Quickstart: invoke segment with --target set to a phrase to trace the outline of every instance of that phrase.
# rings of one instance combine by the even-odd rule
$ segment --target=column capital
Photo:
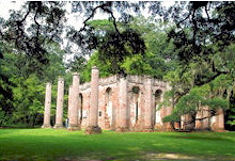
[[[76,76],[80,76],[78,72],[73,72],[73,74],[71,75]]]
[[[144,78],[147,79],[151,79],[152,81],[152,76],[148,75],[144,75]]]
[[[96,66],[94,66],[93,65],[92,70],[96,69],[94,70],[98,70],[100,69]]]
[[[129,79],[127,77],[121,76],[120,79],[122,81],[127,81]]]
[[[64,81],[64,78],[61,76],[59,76],[58,79],[58,81]]]
[[[50,85],[50,87],[52,83],[50,82],[46,82],[46,85]]]

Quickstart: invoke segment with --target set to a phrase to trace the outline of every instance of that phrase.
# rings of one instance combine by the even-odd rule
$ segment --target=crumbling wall
[[[78,115],[78,126],[84,128],[88,127],[91,120],[95,121],[97,127],[97,120],[95,119],[98,115],[98,126],[104,129],[122,131],[130,130],[131,131],[151,131],[155,130],[166,131],[172,130],[171,123],[164,123],[162,119],[172,113],[172,107],[161,107],[159,110],[159,105],[163,100],[164,93],[170,89],[168,83],[154,79],[148,76],[142,75],[143,76],[129,75],[125,78],[118,75],[111,76],[107,78],[98,78],[98,72],[95,66],[96,74],[96,80],[92,83],[98,85],[98,110],[96,115],[96,111],[93,110],[92,115],[89,111],[96,101],[96,97],[91,103],[91,83],[89,82],[79,85],[79,77],[77,73],[74,74],[73,79],[75,80],[70,88],[69,101],[69,105],[73,104],[73,110],[69,109],[69,118],[72,118],[71,115],[75,116],[73,112],[77,111],[76,118]],[[196,116],[195,129],[210,129],[218,131],[224,130],[224,116],[222,108],[216,112],[216,116],[210,117],[209,108],[203,106]],[[189,115],[182,116],[181,127],[179,123],[176,123],[178,128],[189,129],[185,123],[191,119]],[[44,121],[45,127],[50,127],[48,120]],[[45,118],[49,116],[49,112],[44,112]],[[45,111],[49,111],[49,108],[46,103],[45,107]],[[78,103],[72,100],[77,98]],[[46,91],[47,96],[51,91]],[[90,114],[94,117],[89,118]],[[78,89],[77,94],[76,89]],[[76,93],[75,97],[74,93]]]

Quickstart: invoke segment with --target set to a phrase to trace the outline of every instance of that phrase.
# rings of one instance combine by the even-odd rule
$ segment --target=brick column
[[[196,114],[195,128],[197,130],[202,130],[202,123],[201,118],[203,117],[202,112],[202,107],[200,107]]]
[[[164,125],[164,130],[167,131],[173,131],[173,129],[171,123],[172,122],[165,122]],[[166,114],[164,117],[172,114],[173,108],[172,106],[168,106],[170,107],[165,107],[165,113],[166,111],[165,115]],[[171,87],[168,83],[166,86],[166,91],[172,90],[171,89]],[[164,93],[162,96],[163,98]]]
[[[173,130],[170,122],[165,122],[164,125],[164,130],[167,131],[172,131]],[[173,110],[173,108],[171,107],[165,107],[166,109],[165,108],[166,112],[166,116],[171,115],[171,114]],[[164,107],[163,106],[163,108],[164,108]]]
[[[44,116],[44,120],[42,128],[51,128],[50,120],[50,116],[51,100],[51,83],[47,83],[46,86],[45,101]]]
[[[223,109],[218,109],[217,111],[216,122],[215,131],[222,132],[224,131],[224,114]]]
[[[174,125],[175,129],[180,129],[180,122],[174,122]]]
[[[185,130],[185,115],[181,115],[180,120],[181,120],[180,123],[180,128]]]
[[[78,112],[79,96],[79,85],[80,81],[79,80],[80,78],[78,73],[74,73],[73,76],[72,89],[71,87],[70,94],[71,98],[69,108],[69,123],[68,130],[80,130],[80,125],[78,121]]]
[[[145,91],[144,94],[144,106],[145,110],[144,115],[144,131],[148,132],[152,132],[154,128],[153,127],[153,114],[154,108],[153,110],[152,95],[152,81],[151,77],[146,77],[144,84]]]
[[[63,109],[64,93],[64,79],[60,77],[59,77],[58,81],[57,94],[57,102],[56,106],[57,104],[56,111],[56,122],[54,128],[63,128]]]
[[[101,133],[101,129],[98,125],[98,103],[99,95],[98,97],[99,91],[99,70],[95,65],[93,68],[92,66],[91,81],[91,92],[90,103],[89,120],[89,125],[86,129],[86,133],[89,134],[94,134]]]
[[[128,130],[127,121],[128,120],[127,115],[128,101],[127,103],[128,99],[127,101],[128,94],[127,87],[127,79],[123,78],[120,78],[119,91],[119,110],[118,129],[117,127],[116,131],[121,132],[127,131]]]
[[[195,123],[194,125],[192,115],[188,113],[189,114],[185,114],[185,122],[186,120],[185,130],[193,130],[195,126]]]

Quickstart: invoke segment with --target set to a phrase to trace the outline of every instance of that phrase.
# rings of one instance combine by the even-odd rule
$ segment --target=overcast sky
[[[9,18],[9,10],[11,9],[20,10],[22,5],[23,5],[25,1],[14,1],[16,2],[11,1],[7,1],[3,0],[5,1],[0,1],[0,17],[4,17],[2,18],[7,19]],[[69,3],[67,3],[65,7],[65,8],[67,12],[66,16],[67,18],[67,25],[72,26],[73,26],[77,29],[79,29],[82,25],[82,20],[81,22],[82,15],[79,15],[79,13],[70,13],[71,11],[71,4]],[[97,13],[94,17],[94,19],[104,19],[108,18],[108,15],[106,14],[97,12]],[[175,1],[163,1],[162,4],[163,6],[167,7],[171,6],[174,2]],[[70,54],[65,57],[65,61],[72,59],[74,54]],[[147,10],[143,11],[143,16],[147,17],[151,15],[149,15]],[[115,14],[116,18],[118,16],[117,14],[119,13],[115,13],[116,15]],[[77,50],[76,48],[75,51]],[[66,44],[66,41],[65,42]]]
[[[18,10],[20,9],[22,5],[25,1],[14,1],[16,2],[11,1],[7,1],[3,0],[5,1],[0,1],[0,17],[3,17],[5,19],[9,18],[9,11],[10,9],[14,9]],[[71,9],[71,4],[67,3],[66,6],[66,10],[68,11],[67,15],[68,21],[68,25],[71,25],[77,28],[79,28],[81,25],[81,21],[77,21],[78,15],[78,13],[70,13]],[[95,19],[103,19],[108,17],[109,16],[99,13],[97,13],[94,18]],[[164,1],[162,2],[163,6],[164,6],[168,7],[174,3],[174,1]],[[146,17],[148,17],[148,13],[147,10],[142,14]]]

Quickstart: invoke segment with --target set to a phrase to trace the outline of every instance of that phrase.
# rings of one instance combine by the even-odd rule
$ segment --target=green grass
[[[68,131],[64,129],[60,130],[50,129],[0,129],[0,160],[17,160],[22,161],[26,160],[30,161],[35,160],[39,161],[52,160],[71,160],[75,161],[82,160],[90,160],[94,159],[99,160],[121,160],[126,161],[133,160],[159,160],[163,159],[188,160],[235,160],[235,133],[233,132],[220,133],[208,132],[186,133],[166,132],[144,133],[136,133],[132,132],[124,133],[117,133],[109,131],[105,131],[99,135],[85,135],[83,131]]]

